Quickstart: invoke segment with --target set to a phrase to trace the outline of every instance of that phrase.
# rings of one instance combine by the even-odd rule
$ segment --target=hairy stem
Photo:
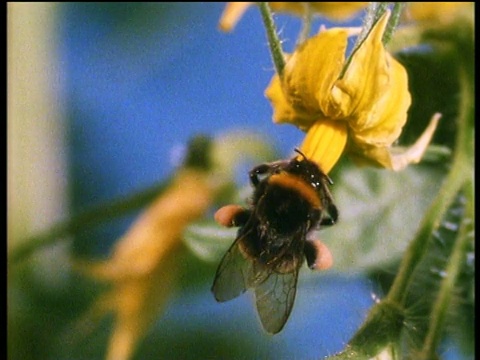
[[[435,358],[437,348],[441,340],[442,332],[456,282],[461,268],[464,264],[473,239],[471,233],[473,229],[473,204],[471,199],[467,196],[466,213],[460,226],[460,229],[450,258],[435,302],[430,316],[430,320],[427,333],[419,359],[424,360]],[[472,188],[472,183],[468,181],[463,192],[468,193],[470,188]]]
[[[272,14],[267,2],[260,2],[258,3],[266,31],[271,54],[273,62],[275,66],[277,74],[281,77],[285,66],[285,60],[284,55],[282,50],[281,41],[279,40]]]
[[[400,265],[400,269],[388,294],[388,299],[403,304],[407,293],[406,290],[411,280],[411,275],[427,250],[431,234],[434,229],[440,222],[441,218],[456,195],[465,184],[470,181],[473,167],[473,126],[474,122],[473,105],[473,96],[472,89],[468,75],[467,70],[463,69],[460,74],[461,86],[461,96],[460,113],[458,117],[458,130],[454,155],[452,165],[446,180],[428,211],[415,238],[411,243]]]

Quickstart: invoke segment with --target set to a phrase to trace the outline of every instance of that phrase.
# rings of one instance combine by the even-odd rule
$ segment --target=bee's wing
[[[281,274],[270,270],[254,259],[246,259],[239,249],[239,244],[242,240],[241,236],[234,243],[223,258],[218,268],[212,288],[212,291],[217,301],[222,302],[235,298],[241,294],[248,288],[255,288],[256,305],[259,316],[263,326],[266,331],[272,334],[278,333],[284,326],[291,312],[295,297],[298,274],[299,269],[295,269],[293,272]]]
[[[285,324],[291,312],[295,297],[299,267],[288,273],[277,273],[270,268],[253,258],[247,258],[240,248],[244,245],[248,246],[259,241],[259,235],[257,227],[259,221],[253,216],[241,231],[239,236],[224,256],[217,270],[212,290],[217,301],[222,302],[235,298],[250,288],[254,288],[255,292],[257,310],[264,329],[268,332],[274,334],[279,332]],[[294,263],[299,264],[303,262],[303,252],[292,253]],[[303,232],[299,237],[305,237]]]
[[[268,275],[263,266],[246,255],[245,251],[242,251],[240,247],[249,248],[259,241],[258,227],[259,223],[258,217],[252,215],[243,227],[241,227],[237,238],[222,259],[216,273],[213,285],[211,289],[217,301],[222,302],[235,298],[244,292],[249,288],[256,287],[258,283],[263,282]]]
[[[272,334],[278,333],[284,326],[291,312],[296,293],[298,274],[299,269],[297,267],[293,272],[281,274],[272,271],[267,278],[255,287],[255,293],[257,310],[263,326],[266,331]]]
[[[224,256],[217,270],[212,288],[212,291],[217,301],[222,302],[235,298],[245,291],[247,287],[246,274],[251,271],[252,264],[240,253],[239,244],[242,238],[237,238],[236,240]]]

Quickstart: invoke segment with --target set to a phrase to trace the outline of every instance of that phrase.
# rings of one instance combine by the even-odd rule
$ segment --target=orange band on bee
[[[286,172],[282,172],[277,174],[271,175],[268,180],[269,184],[278,185],[283,187],[292,189],[296,191],[314,207],[319,209],[322,208],[319,196],[315,189],[299,177]]]

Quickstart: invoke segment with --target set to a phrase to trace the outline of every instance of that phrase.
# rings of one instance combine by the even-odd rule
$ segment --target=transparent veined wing
[[[299,270],[297,267],[293,272],[287,273],[277,273],[272,271],[264,280],[255,287],[255,293],[257,310],[264,329],[268,332],[272,334],[278,333],[284,326],[290,315],[293,305],[295,299],[298,275]]]

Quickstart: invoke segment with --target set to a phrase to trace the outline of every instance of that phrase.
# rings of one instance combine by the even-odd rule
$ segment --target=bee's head
[[[292,161],[293,168],[296,168],[293,172],[297,172],[307,177],[307,175],[311,179],[318,179],[325,178],[331,186],[334,182],[324,173],[316,163],[308,159],[306,155],[302,151],[295,147],[294,151],[298,153],[300,156],[295,157]]]

